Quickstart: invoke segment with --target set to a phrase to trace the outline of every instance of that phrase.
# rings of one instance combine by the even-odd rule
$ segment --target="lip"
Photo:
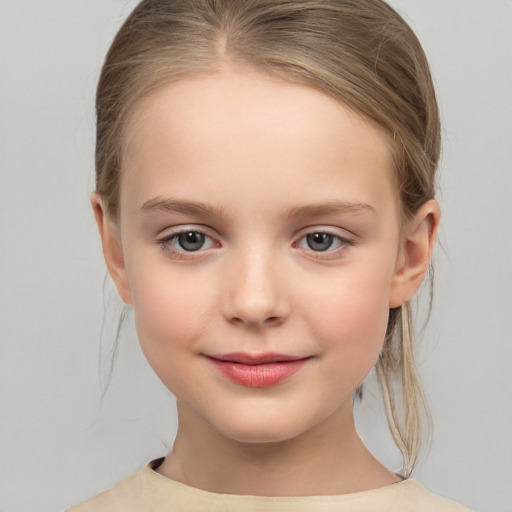
[[[220,372],[234,383],[248,387],[257,387],[259,388],[273,386],[287,379],[299,371],[307,362],[311,357],[294,356],[274,353],[253,354],[243,353],[232,353],[206,356]]]

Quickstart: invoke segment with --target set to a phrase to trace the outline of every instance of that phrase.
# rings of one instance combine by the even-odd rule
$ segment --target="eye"
[[[348,245],[353,245],[352,241],[329,232],[323,231],[318,231],[316,232],[310,233],[300,238],[296,245],[299,248],[316,252],[335,253],[342,249]]]
[[[196,251],[200,249],[205,245],[206,237],[207,236],[202,233],[194,231],[189,231],[178,234],[173,237],[174,246],[177,246],[182,249],[188,252],[191,251]]]
[[[203,232],[191,229],[173,233],[159,240],[158,242],[162,249],[174,253],[179,253],[179,254],[196,252],[220,245]]]
[[[331,248],[335,240],[334,236],[328,233],[311,233],[313,234],[308,234],[305,238],[307,246],[311,249],[315,251],[325,251]]]

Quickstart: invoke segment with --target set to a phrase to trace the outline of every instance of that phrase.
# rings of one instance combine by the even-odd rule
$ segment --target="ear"
[[[423,280],[427,271],[432,251],[434,247],[440,220],[440,209],[438,203],[434,200],[429,200],[419,209],[413,218],[407,224],[403,236],[390,295],[389,308],[397,308],[412,298]]]
[[[108,271],[115,284],[121,298],[127,305],[132,303],[130,290],[127,277],[122,248],[117,226],[109,219],[104,207],[101,197],[96,192],[91,195],[91,204],[102,242],[103,252]]]

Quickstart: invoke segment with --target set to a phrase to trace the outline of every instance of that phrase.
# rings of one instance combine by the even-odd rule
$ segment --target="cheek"
[[[151,366],[160,377],[171,374],[170,367],[179,365],[180,355],[186,350],[194,349],[198,341],[207,329],[212,313],[212,304],[211,293],[203,279],[186,277],[186,272],[168,268],[158,269],[154,266],[151,272],[136,272],[130,275],[130,279],[136,327],[141,347]]]
[[[333,364],[347,371],[356,379],[363,380],[374,365],[382,347],[387,327],[389,311],[388,305],[390,280],[384,274],[364,272],[351,272],[350,275],[343,275],[327,284],[321,293],[317,293],[309,303],[306,324],[315,331],[310,334],[316,338],[325,350],[336,355],[332,360]]]

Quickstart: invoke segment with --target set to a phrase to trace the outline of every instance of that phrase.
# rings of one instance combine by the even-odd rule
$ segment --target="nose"
[[[238,256],[227,263],[229,270],[225,275],[224,287],[223,314],[230,323],[244,325],[251,327],[262,327],[266,325],[279,325],[289,316],[289,302],[283,284],[283,273],[276,261],[266,251],[260,251]]]

